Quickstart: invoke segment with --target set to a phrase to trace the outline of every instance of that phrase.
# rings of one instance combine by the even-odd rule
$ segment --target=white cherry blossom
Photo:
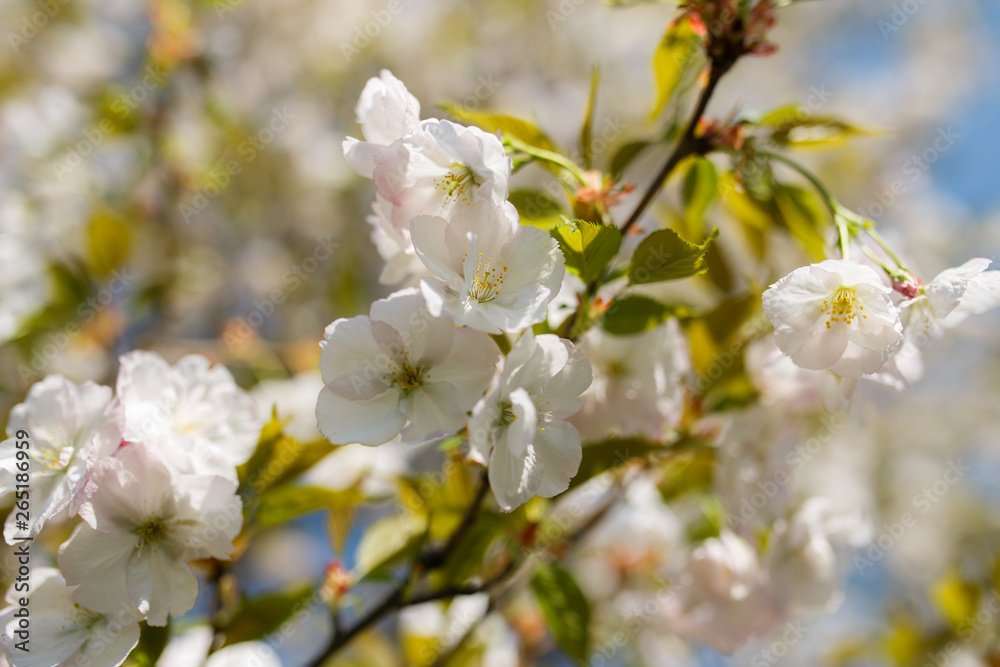
[[[122,356],[117,381],[117,393],[125,412],[125,440],[132,442],[143,442],[157,449],[162,457],[180,473],[214,474],[236,479],[236,467],[248,460],[255,448],[263,423],[256,404],[249,394],[238,387],[228,369],[221,365],[211,366],[209,360],[199,355],[186,356],[172,366],[154,352],[134,351]]]
[[[842,376],[855,378],[878,371],[889,359],[901,343],[903,328],[896,310],[889,297],[891,290],[873,269],[849,260],[826,260],[819,263],[797,269],[774,284],[763,294],[763,309],[774,327],[777,346],[799,366],[814,370],[828,369]]]
[[[106,615],[81,608],[72,598],[72,591],[56,568],[36,568],[30,575],[28,590],[18,590],[16,584],[11,586],[6,596],[7,607],[0,612],[0,628],[3,634],[0,644],[8,657],[16,667],[43,667],[62,666],[117,667],[122,664],[140,639],[139,617],[124,609]],[[23,638],[18,636],[20,601],[23,597],[28,599],[30,612],[30,626],[27,632],[27,652],[15,647]]]
[[[484,333],[456,327],[450,317],[431,314],[420,292],[413,288],[401,290],[372,304],[369,315],[337,320],[327,327],[322,347],[320,366],[325,385],[319,396],[316,412],[320,430],[331,442],[380,445],[401,434],[407,442],[419,442],[456,431],[464,425],[467,412],[480,397],[492,378],[499,355],[496,345]]]
[[[689,369],[686,344],[674,319],[649,331],[629,336],[611,335],[596,327],[585,333],[580,345],[594,369],[594,381],[583,397],[583,407],[570,421],[579,429],[585,440],[597,440],[612,432],[623,437],[639,435],[655,440],[661,439],[667,430],[679,424],[683,409],[684,391],[682,377]]]
[[[96,492],[78,510],[84,521],[60,549],[57,562],[68,584],[75,586],[74,599],[88,609],[102,613],[116,613],[126,604],[145,614],[149,625],[165,626],[168,614],[178,618],[194,606],[199,584],[187,561],[204,558],[228,559],[233,550],[232,540],[242,527],[242,506],[233,480],[218,476],[176,474],[157,454],[158,450],[141,443],[131,443],[101,461],[93,476]]]
[[[371,78],[365,85],[356,107],[357,122],[361,125],[365,142],[348,136],[342,144],[347,162],[361,175],[371,179],[375,168],[375,155],[377,151],[400,139],[418,127],[420,112],[420,103],[389,70],[383,69],[378,77]]]
[[[19,466],[27,468],[30,490],[28,531],[17,527],[17,512],[11,512],[5,524],[4,537],[9,544],[25,536],[35,537],[47,521],[74,515],[82,501],[88,473],[100,458],[113,453],[121,443],[122,417],[120,406],[113,400],[110,388],[89,382],[78,385],[58,375],[52,375],[33,385],[24,403],[16,405],[11,411],[7,428],[8,438],[0,444],[0,496],[15,493],[17,489],[17,475],[24,472]],[[18,442],[28,442],[27,459],[18,458]],[[27,438],[18,437],[17,432],[22,430],[28,434]]]
[[[918,294],[900,305],[905,337],[918,347],[924,347],[937,341],[947,329],[956,325],[972,314],[980,314],[1000,305],[1000,272],[986,272],[992,260],[982,258],[974,258],[960,266],[943,271],[928,283],[920,288]]]
[[[535,496],[552,497],[566,490],[579,467],[582,455],[579,431],[565,420],[581,407],[580,395],[592,382],[592,369],[582,353],[569,342],[549,333],[535,337],[529,328],[519,339],[505,360],[502,376],[488,394],[475,405],[469,425],[470,458],[489,467],[489,477],[494,494],[502,510],[510,511]]]
[[[507,200],[512,163],[498,137],[474,127],[467,127],[446,120],[428,119],[408,135],[375,154],[376,166],[373,175],[376,192],[383,202],[383,212],[394,228],[405,229],[414,217],[421,215],[435,215],[447,218],[479,201],[501,206]]]
[[[416,253],[435,277],[421,281],[421,288],[433,313],[447,310],[457,322],[489,333],[518,332],[545,319],[547,304],[558,294],[565,272],[565,262],[556,240],[538,228],[519,225],[516,211],[510,206],[496,207],[482,203],[456,214],[450,221],[438,216],[419,216],[412,221],[411,232]]]

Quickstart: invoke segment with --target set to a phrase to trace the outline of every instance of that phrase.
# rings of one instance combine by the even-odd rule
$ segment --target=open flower
[[[391,225],[399,229],[406,228],[414,217],[421,215],[449,216],[481,200],[500,207],[507,199],[512,164],[498,138],[475,127],[467,127],[445,120],[430,119],[422,122],[416,130],[375,154],[376,166],[373,175],[377,195],[384,201],[383,211]]]
[[[344,154],[349,164],[362,176],[372,178],[375,167],[375,153],[412,131],[419,125],[420,103],[389,70],[383,69],[378,77],[373,77],[366,83],[356,107],[357,122],[361,125],[365,142],[348,136],[343,143]]]
[[[971,314],[979,314],[1000,305],[1000,272],[985,272],[992,260],[981,258],[974,258],[960,266],[943,271],[919,290],[914,297],[901,304],[900,309],[906,338],[918,347],[924,347],[937,341],[946,329],[955,326]]]
[[[482,203],[457,213],[450,222],[439,216],[420,216],[411,222],[411,235],[417,255],[438,279],[424,279],[421,287],[433,314],[446,309],[456,321],[489,333],[516,332],[545,319],[547,304],[558,294],[565,271],[565,261],[554,238],[537,228],[520,225],[512,206],[497,207]]]
[[[174,469],[181,473],[216,474],[236,480],[236,467],[246,461],[255,449],[262,426],[256,403],[249,395],[238,387],[228,369],[221,365],[211,366],[209,360],[199,355],[186,356],[173,366],[153,352],[135,351],[122,356],[116,390],[125,412],[125,440],[132,442],[143,442],[155,448]]]
[[[534,336],[529,328],[521,337],[505,360],[503,374],[496,386],[475,406],[469,425],[470,458],[489,467],[489,478],[497,501],[503,511],[510,511],[535,496],[552,497],[567,489],[580,464],[582,452],[578,430],[564,420],[580,409],[580,395],[592,382],[592,369],[582,353],[569,342],[550,334]]]
[[[178,475],[149,447],[138,442],[122,447],[114,456],[103,459],[93,475],[96,492],[78,511],[84,520],[60,549],[57,562],[68,584],[77,586],[73,598],[92,611],[110,614],[130,605],[145,615],[149,625],[164,626],[168,615],[179,617],[194,607],[199,584],[187,561],[204,558],[228,559],[233,550],[232,540],[242,527],[242,506],[233,481],[220,476]]]
[[[662,439],[665,431],[679,423],[683,409],[684,389],[681,378],[689,369],[686,344],[674,319],[649,331],[629,336],[610,335],[599,328],[590,329],[583,337],[581,348],[594,368],[594,381],[583,397],[583,408],[570,420],[579,428],[585,439],[599,439],[612,432],[622,436],[641,435],[654,440]]]
[[[140,631],[137,617],[118,612],[106,615],[81,608],[72,598],[73,589],[68,586],[58,571],[53,568],[38,568],[30,573],[30,586],[19,591],[12,585],[5,599],[10,606],[0,611],[0,628],[4,634],[0,644],[17,667],[50,667],[54,665],[89,665],[95,667],[117,667],[122,664],[139,641]],[[30,620],[27,652],[14,646],[22,640],[16,633],[24,630],[15,614],[20,610],[19,600],[25,597],[29,600]]]
[[[903,328],[897,312],[890,299],[891,289],[883,283],[873,269],[848,260],[826,260],[820,263],[797,269],[774,284],[763,294],[763,309],[774,327],[777,346],[799,366],[814,370],[829,369],[842,376],[855,377],[876,372],[886,363],[901,343]]]
[[[89,472],[100,458],[115,452],[121,441],[122,418],[120,407],[112,399],[111,388],[88,382],[78,385],[58,375],[52,375],[33,385],[25,401],[12,408],[7,428],[8,439],[0,443],[0,497],[17,490],[17,474],[26,472],[29,480],[32,504],[27,527],[17,528],[17,512],[11,512],[5,524],[4,537],[9,544],[22,537],[36,536],[48,520],[62,516],[73,516],[83,499],[81,495]],[[18,459],[18,442],[28,442],[27,459]],[[17,433],[23,430],[30,436],[25,438],[18,437]]]
[[[456,329],[450,317],[431,315],[419,291],[411,288],[399,291],[371,305],[370,315],[337,320],[327,327],[322,347],[320,366],[325,384],[317,403],[317,417],[321,432],[334,443],[384,444],[402,432],[404,440],[418,442],[456,431],[464,426],[467,412],[482,394],[493,375],[500,354],[496,346],[485,334],[467,329]]]

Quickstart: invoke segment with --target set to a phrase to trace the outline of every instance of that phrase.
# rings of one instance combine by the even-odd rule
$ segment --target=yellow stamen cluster
[[[469,297],[483,303],[491,301],[496,298],[502,287],[507,269],[506,265],[502,263],[494,264],[492,258],[484,258],[483,253],[479,253],[476,267],[474,271],[469,291]],[[467,254],[463,264],[468,260]]]
[[[827,315],[826,328],[831,328],[834,323],[841,323],[850,324],[859,317],[867,319],[867,315],[861,313],[864,308],[857,296],[856,288],[841,286],[832,295],[823,301],[821,312]]]
[[[167,537],[167,526],[160,518],[152,518],[138,525],[135,532],[139,537],[141,541],[141,546],[160,543]]]
[[[398,359],[391,363],[390,373],[382,376],[384,380],[388,381],[390,385],[401,389],[407,394],[423,385],[429,379],[430,374],[425,372],[424,366],[415,366],[409,359],[407,351],[403,351]]]
[[[477,179],[471,168],[455,163],[446,174],[433,180],[435,190],[443,190],[443,203],[454,202],[462,202],[471,205],[471,187],[479,184]]]

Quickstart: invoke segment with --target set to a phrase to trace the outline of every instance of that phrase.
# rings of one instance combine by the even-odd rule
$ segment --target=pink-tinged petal
[[[468,409],[481,397],[494,375],[500,354],[496,344],[482,332],[464,328],[455,330],[451,349],[445,360],[429,372],[429,381],[450,383],[455,386],[459,393],[463,407]]]
[[[146,622],[151,626],[166,626],[168,615],[178,618],[192,609],[197,598],[198,582],[189,565],[182,560],[182,555],[164,545],[147,547],[136,552],[128,562],[126,573],[128,591],[133,604],[140,608],[148,607]]]
[[[570,482],[577,472],[582,459],[582,450],[579,433],[576,428],[564,421],[556,419],[543,419],[533,438],[532,447],[542,468],[541,481],[536,494],[541,497],[552,497],[566,490]]]
[[[373,173],[376,165],[375,160],[375,153],[383,147],[373,143],[360,141],[351,137],[347,137],[342,144],[345,157],[349,165],[361,176],[369,179],[373,177]]]
[[[940,273],[926,286],[925,291],[934,315],[938,318],[944,318],[961,302],[970,282],[985,271],[991,265],[991,260],[983,258],[974,258],[957,267],[948,269]]]
[[[128,604],[129,598],[126,583],[126,570],[130,559],[138,546],[139,540],[136,534],[112,534],[100,533],[81,523],[71,536],[60,548],[57,559],[60,570],[70,586],[79,586],[72,595],[82,606],[101,613],[114,614],[121,610],[123,603]]]
[[[387,391],[373,399],[358,401],[350,400],[336,394],[328,388],[324,388],[320,394],[317,405],[317,419],[320,430],[329,441],[336,444],[362,443],[368,445],[379,445],[387,442],[399,434],[406,422],[405,416],[399,409],[400,391]]]
[[[362,91],[355,109],[357,122],[361,125],[366,140],[376,144],[387,145],[401,138],[419,125],[420,103],[406,88],[404,84],[388,70],[383,69],[379,76],[369,79]]]
[[[357,316],[347,319],[338,319],[326,327],[324,339],[320,344],[321,348],[320,370],[326,382],[347,374],[363,374],[382,353],[372,333],[370,319],[366,316]]]
[[[411,220],[409,226],[412,243],[417,256],[432,273],[450,284],[460,284],[462,279],[460,273],[461,265],[453,260],[446,239],[448,223],[444,218],[431,215],[420,215]]]
[[[445,383],[433,383],[424,385],[412,391],[401,403],[410,422],[402,432],[404,441],[410,443],[418,443],[451,434],[462,428],[466,421],[466,411],[463,407],[463,399],[453,385]]]

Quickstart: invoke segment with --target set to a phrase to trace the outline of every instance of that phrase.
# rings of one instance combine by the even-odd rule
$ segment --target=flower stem
[[[565,169],[569,172],[578,180],[581,185],[586,185],[587,181],[583,170],[577,165],[567,158],[555,152],[532,146],[514,137],[504,137],[504,142],[509,145],[512,150],[525,154],[538,159],[553,163]]]

